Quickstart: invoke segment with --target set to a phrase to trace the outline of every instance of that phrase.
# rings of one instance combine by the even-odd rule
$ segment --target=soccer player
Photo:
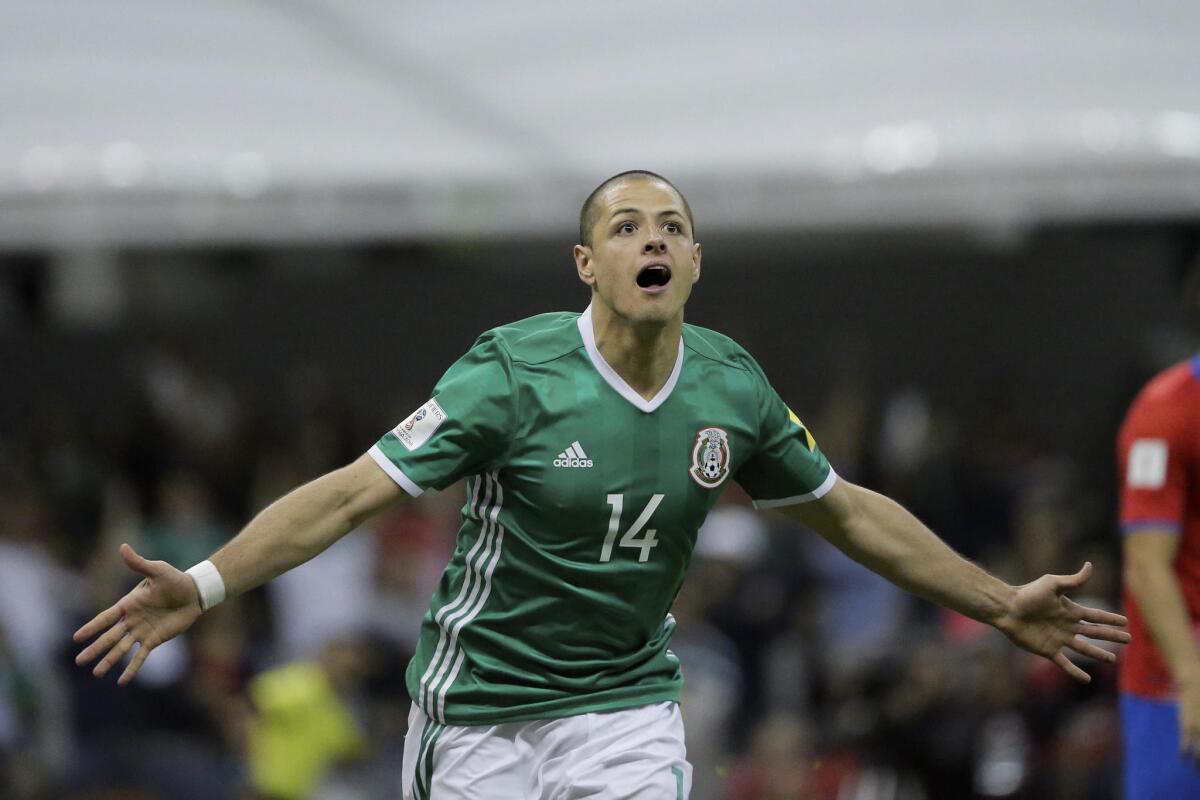
[[[1125,605],[1134,639],[1120,665],[1121,713],[1124,745],[1126,800],[1200,797],[1200,651],[1196,640],[1200,629],[1200,356],[1169,368],[1152,379],[1136,397],[1118,434],[1120,517],[1123,533]],[[1200,263],[1193,268],[1192,287],[1200,276]]]
[[[457,547],[435,591],[406,680],[413,701],[402,782],[406,798],[683,798],[692,784],[677,704],[682,680],[679,662],[667,647],[675,623],[668,612],[684,577],[701,522],[729,481],[741,483],[759,508],[778,508],[831,540],[846,553],[911,591],[997,627],[1019,646],[1052,660],[1075,679],[1090,680],[1065,651],[1110,661],[1116,656],[1083,638],[1127,642],[1122,616],[1080,606],[1065,596],[1086,582],[1091,565],[1070,576],[1047,575],[1023,586],[1009,586],[958,556],[897,503],[838,478],[801,420],[780,399],[755,361],[730,338],[683,322],[684,306],[700,274],[702,248],[694,240],[692,210],[672,183],[641,170],[607,179],[584,202],[574,260],[579,279],[591,289],[591,305],[581,313],[548,313],[488,331],[441,378],[431,398],[354,462],[297,489],[263,510],[233,540],[185,574],[121,546],[123,561],[145,580],[76,633],[77,642],[99,635],[76,659],[102,676],[138,645],[118,682],[128,683],[155,646],[183,631],[223,597],[243,592],[313,557],[389,503],[468,480]]]

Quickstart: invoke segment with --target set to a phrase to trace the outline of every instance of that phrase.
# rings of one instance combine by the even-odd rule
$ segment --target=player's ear
[[[699,280],[701,269],[701,261],[702,251],[700,243],[695,243],[693,247],[693,284]]]
[[[578,276],[582,282],[589,286],[594,286],[595,280],[592,265],[590,248],[582,245],[576,245],[573,250],[573,255],[575,262]]]

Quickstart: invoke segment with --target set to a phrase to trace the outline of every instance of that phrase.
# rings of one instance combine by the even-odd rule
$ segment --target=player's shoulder
[[[1192,397],[1200,397],[1200,355],[1191,359],[1171,366],[1154,376],[1143,388],[1134,400],[1134,406],[1153,405],[1172,405],[1181,399]]]
[[[1200,356],[1167,368],[1148,381],[1131,403],[1126,419],[1126,426],[1140,422],[1180,422],[1195,418],[1200,408]]]
[[[548,312],[512,322],[491,329],[480,336],[481,340],[492,340],[500,343],[514,363],[536,364],[554,360],[584,346],[578,328],[579,312]]]
[[[711,329],[696,325],[685,323],[683,333],[684,346],[689,351],[712,363],[749,373],[756,373],[757,364],[747,351],[731,337]]]

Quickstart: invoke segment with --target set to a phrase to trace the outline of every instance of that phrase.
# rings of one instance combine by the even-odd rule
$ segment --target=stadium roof
[[[22,0],[0,9],[0,246],[59,246],[83,243],[454,237],[567,234],[586,191],[609,174],[636,167],[667,173],[687,191],[705,231],[720,227],[779,229],[873,225],[1021,225],[1030,220],[1196,216],[1200,208],[1200,4],[1122,2],[968,4],[927,0],[816,4],[693,2],[515,3],[400,3],[375,0],[171,3]]]

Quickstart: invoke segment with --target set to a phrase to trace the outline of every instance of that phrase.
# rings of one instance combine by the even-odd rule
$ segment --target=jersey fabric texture
[[[692,782],[692,766],[686,761],[683,724],[678,704],[665,702],[612,712],[582,714],[569,717],[481,726],[442,725],[429,719],[415,704],[411,708],[403,758],[402,791],[405,800],[452,798],[459,800],[496,800],[500,798],[542,798],[557,800],[687,800]]]
[[[1145,530],[1164,530],[1180,536],[1174,567],[1194,628],[1200,620],[1200,419],[1200,356],[1172,367],[1152,379],[1133,402],[1118,436],[1118,458],[1120,482],[1120,522],[1125,536]],[[1123,598],[1132,641],[1124,648],[1120,674],[1120,690],[1155,700],[1174,696],[1174,688],[1168,669],[1154,644],[1134,598],[1126,588]]]
[[[407,691],[426,715],[439,724],[476,725],[567,716],[678,700],[682,681],[678,660],[667,648],[675,621],[667,614],[684,578],[700,524],[729,480],[739,481],[760,508],[797,503],[822,496],[837,479],[809,432],[772,389],[757,363],[727,336],[685,324],[674,370],[660,392],[648,401],[631,389],[603,359],[596,345],[589,307],[586,312],[544,314],[489,331],[438,382],[432,399],[371,447],[370,456],[413,496],[467,478],[467,499],[455,550],[431,601],[407,675]]]

